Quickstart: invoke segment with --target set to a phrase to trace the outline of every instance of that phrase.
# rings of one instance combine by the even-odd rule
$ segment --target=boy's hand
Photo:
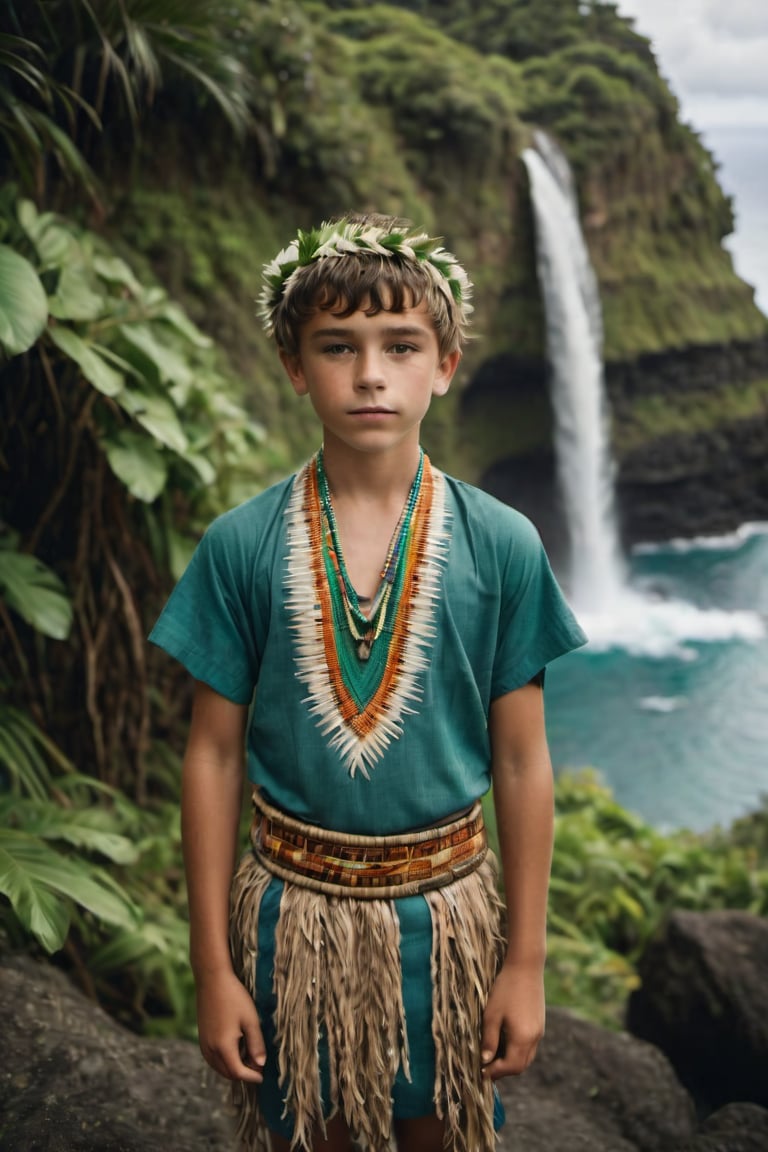
[[[263,1078],[262,1070],[266,1060],[266,1052],[257,1012],[251,996],[232,971],[205,975],[197,978],[197,1011],[200,1048],[207,1062],[220,1074],[229,1079],[261,1083]]]
[[[495,1081],[507,1075],[519,1075],[532,1063],[540,1040],[544,1033],[545,1009],[543,974],[539,966],[528,968],[505,962],[492,988],[484,1016],[482,1040],[482,1075]]]

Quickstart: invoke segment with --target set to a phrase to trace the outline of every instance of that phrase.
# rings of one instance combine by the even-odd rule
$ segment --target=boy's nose
[[[355,384],[357,388],[363,389],[383,387],[384,383],[383,359],[377,351],[361,351],[358,356],[356,364]]]

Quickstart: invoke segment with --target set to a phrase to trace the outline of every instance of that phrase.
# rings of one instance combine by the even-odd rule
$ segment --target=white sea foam
[[[749,540],[754,537],[768,535],[768,522],[746,522],[730,533],[710,536],[697,536],[689,538],[676,538],[660,543],[640,543],[631,548],[634,555],[646,555],[662,553],[670,553],[683,554],[698,551],[737,551]]]
[[[687,705],[687,698],[680,696],[666,697],[668,696],[647,696],[638,700],[638,706],[641,710],[667,714],[678,710]]]
[[[728,610],[717,608],[703,608],[676,598],[654,598],[628,587],[602,612],[576,612],[589,640],[588,651],[598,653],[618,648],[637,656],[696,660],[698,645],[739,641],[755,644],[766,636],[766,620],[757,612],[746,610]]]

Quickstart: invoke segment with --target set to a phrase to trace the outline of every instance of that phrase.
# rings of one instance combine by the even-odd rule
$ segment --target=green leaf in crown
[[[299,230],[295,239],[263,268],[263,285],[258,304],[258,311],[267,332],[273,333],[275,311],[292,289],[297,271],[322,258],[367,255],[394,257],[424,265],[438,284],[459,309],[464,320],[472,310],[471,299],[472,286],[464,269],[453,254],[442,247],[440,239],[416,230],[391,230],[386,227],[343,220],[339,222],[325,222],[319,228],[306,231]]]

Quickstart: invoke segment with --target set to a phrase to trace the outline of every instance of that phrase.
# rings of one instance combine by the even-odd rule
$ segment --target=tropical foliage
[[[185,697],[150,667],[144,639],[152,616],[210,517],[250,494],[285,465],[279,448],[241,407],[235,382],[214,345],[145,269],[140,273],[101,235],[66,214],[40,208],[58,186],[50,177],[58,169],[79,185],[62,203],[91,207],[100,185],[90,161],[100,155],[89,132],[126,121],[136,131],[167,70],[177,101],[189,100],[195,84],[201,105],[212,100],[238,129],[247,124],[244,69],[223,52],[212,5],[62,3],[5,5],[14,29],[0,38],[0,169],[20,180],[0,188],[0,347],[4,385],[0,401],[0,457],[6,477],[0,507],[0,936],[16,945],[31,939],[48,952],[62,950],[85,984],[137,1023],[153,998],[177,1028],[190,1018],[178,827],[178,760],[161,740],[183,716]]]
[[[637,985],[636,962],[649,938],[673,908],[703,911],[730,907],[768,916],[768,806],[725,831],[720,829],[702,835],[683,831],[663,834],[620,806],[593,772],[560,776],[557,782],[555,847],[550,890],[547,981],[549,1002],[571,1008],[613,1028],[622,1024],[628,993]]]
[[[0,36],[0,140],[9,168],[39,200],[49,192],[57,174],[78,178],[95,196],[97,183],[85,157],[97,154],[101,131],[126,127],[135,135],[148,109],[167,100],[182,115],[215,103],[236,133],[243,134],[251,127],[251,75],[221,35],[221,27],[236,28],[240,17],[236,2],[212,4],[198,0],[91,0],[7,0]]]

